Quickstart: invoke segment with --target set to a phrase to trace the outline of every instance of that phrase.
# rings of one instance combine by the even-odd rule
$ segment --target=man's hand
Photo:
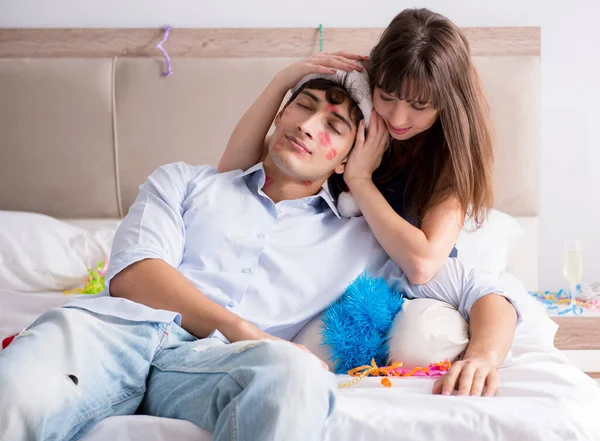
[[[254,325],[247,321],[240,318],[237,322],[229,324],[222,329],[219,329],[231,343],[241,341],[266,339],[275,340],[279,340],[278,338],[264,332]]]
[[[316,357],[310,350],[303,345],[284,340],[269,334],[261,330],[257,327],[249,322],[241,319],[239,322],[229,328],[221,332],[232,342],[251,340],[264,340],[262,339],[283,341],[293,345],[302,350]],[[324,369],[329,371],[329,368],[323,360],[319,359]]]
[[[468,395],[477,396],[481,396],[485,385],[486,389],[484,396],[488,397],[495,396],[498,388],[499,380],[499,374],[497,368],[489,361],[484,358],[470,358],[456,361],[445,375],[436,381],[433,387],[433,394],[451,395],[457,388],[459,397]]]

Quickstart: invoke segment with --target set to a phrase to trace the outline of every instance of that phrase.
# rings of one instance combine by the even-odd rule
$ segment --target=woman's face
[[[411,103],[404,100],[399,100],[393,95],[387,93],[379,88],[375,88],[373,95],[374,108],[383,119],[391,136],[397,140],[406,140],[429,129],[435,122],[438,116],[438,110],[432,107],[429,103],[425,104]]]

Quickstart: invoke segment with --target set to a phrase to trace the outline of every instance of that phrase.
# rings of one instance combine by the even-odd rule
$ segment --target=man
[[[74,302],[45,314],[0,354],[0,440],[76,440],[106,416],[135,413],[136,409],[147,414],[188,420],[213,433],[213,440],[317,440],[334,403],[335,379],[314,356],[289,342],[304,324],[338,298],[345,286],[365,270],[398,284],[411,297],[432,297],[452,303],[465,317],[480,297],[499,292],[496,287],[484,284],[452,259],[429,285],[412,286],[385,254],[362,218],[341,219],[322,185],[332,173],[343,173],[345,159],[357,137],[362,138],[362,112],[345,86],[319,78],[305,83],[275,120],[276,129],[269,142],[269,153],[264,162],[246,171],[218,174],[214,168],[177,163],[161,167],[148,178],[116,235],[106,282],[111,294]]]

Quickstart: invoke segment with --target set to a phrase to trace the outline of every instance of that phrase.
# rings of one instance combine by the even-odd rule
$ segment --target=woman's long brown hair
[[[493,206],[493,191],[492,176],[493,160],[492,131],[487,100],[479,77],[472,63],[469,45],[463,33],[448,18],[426,9],[407,9],[394,18],[371,53],[368,67],[372,91],[377,87],[401,99],[417,103],[429,103],[439,111],[438,119],[427,132],[405,141],[391,140],[391,144],[385,154],[380,167],[373,175],[374,183],[381,189],[401,173],[409,180],[406,187],[407,215],[415,216],[420,224],[428,210],[453,195],[458,199],[466,214],[473,217],[477,225],[481,224]]]

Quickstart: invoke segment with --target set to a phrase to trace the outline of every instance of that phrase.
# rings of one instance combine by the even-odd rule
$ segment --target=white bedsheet
[[[424,378],[407,378],[393,379],[393,388],[383,388],[377,378],[365,379],[352,388],[340,390],[335,411],[327,424],[325,441],[376,441],[421,440],[533,441],[600,440],[600,426],[597,422],[600,410],[600,388],[597,383],[585,375],[557,350],[542,341],[530,327],[523,326],[519,331],[510,355],[500,371],[501,385],[498,396],[493,398],[444,396],[430,395],[433,380]],[[210,435],[189,422],[143,416],[108,417],[84,437],[84,441],[105,441],[111,439],[122,441],[210,441]],[[58,293],[23,294],[0,289],[0,339],[19,331],[46,310],[65,301],[68,297]],[[340,376],[340,383],[348,378]]]

